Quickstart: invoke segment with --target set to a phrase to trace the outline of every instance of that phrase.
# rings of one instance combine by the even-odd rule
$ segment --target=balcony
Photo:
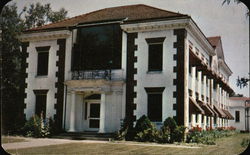
[[[76,71],[72,71],[72,80],[101,80],[116,81],[120,81],[125,80],[124,71],[122,69],[118,69],[116,70],[94,70]]]

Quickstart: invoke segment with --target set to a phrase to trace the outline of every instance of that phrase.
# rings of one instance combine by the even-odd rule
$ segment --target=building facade
[[[198,126],[204,129],[228,126],[228,120],[232,118],[228,110],[228,97],[233,91],[228,84],[229,78],[232,72],[225,62],[222,46],[221,37],[214,37],[206,38],[202,32],[190,16],[172,12],[144,5],[132,5],[104,9],[81,15],[55,23],[30,29],[24,32],[19,38],[23,43],[22,50],[24,58],[23,66],[26,72],[24,84],[24,113],[27,120],[33,115],[43,113],[47,118],[52,117],[56,122],[58,127],[70,132],[93,131],[104,133],[117,131],[120,127],[122,119],[127,118],[132,124],[143,115],[147,115],[151,121],[160,126],[167,117],[174,117],[178,123],[187,127]]]
[[[250,98],[244,97],[230,97],[230,99],[229,112],[233,115],[234,119],[235,120],[230,120],[229,123],[230,126],[234,126],[237,130],[244,131],[248,131],[249,133],[250,119],[249,111],[250,107]]]

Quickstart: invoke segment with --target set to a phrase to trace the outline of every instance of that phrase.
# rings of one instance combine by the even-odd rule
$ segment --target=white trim
[[[156,21],[142,23],[124,24],[121,25],[121,28],[126,32],[132,33],[133,32],[139,32],[158,31],[172,29],[177,29],[184,28],[192,35],[199,44],[208,54],[208,55],[212,55],[212,56],[216,54],[212,46],[204,35],[199,28],[190,17],[183,19],[179,19],[160,21]]]
[[[18,38],[21,42],[36,41],[54,40],[59,39],[66,38],[70,36],[71,34],[72,33],[68,30],[63,30],[59,31],[55,31],[45,32],[29,33],[24,33],[20,36]]]

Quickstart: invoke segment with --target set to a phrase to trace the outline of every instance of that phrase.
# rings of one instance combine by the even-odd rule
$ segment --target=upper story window
[[[83,70],[94,70],[117,69],[121,69],[121,58],[122,36],[122,32],[120,27],[117,23],[112,25],[104,25],[98,26],[82,27],[77,29],[77,39],[73,49],[72,58],[72,71]]]
[[[148,71],[162,71],[163,61],[163,43],[165,39],[165,37],[161,37],[159,38],[150,38],[146,39],[146,40],[148,44]]]
[[[36,47],[38,57],[37,60],[37,76],[43,76],[48,75],[48,71],[49,57],[49,52],[50,46],[45,46],[43,47]]]

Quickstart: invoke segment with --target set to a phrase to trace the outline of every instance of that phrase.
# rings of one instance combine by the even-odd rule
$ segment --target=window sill
[[[147,74],[162,74],[162,71],[147,71]]]
[[[48,75],[36,75],[35,78],[48,78]]]
[[[156,124],[154,125],[163,125],[163,123],[159,121],[151,121]]]

